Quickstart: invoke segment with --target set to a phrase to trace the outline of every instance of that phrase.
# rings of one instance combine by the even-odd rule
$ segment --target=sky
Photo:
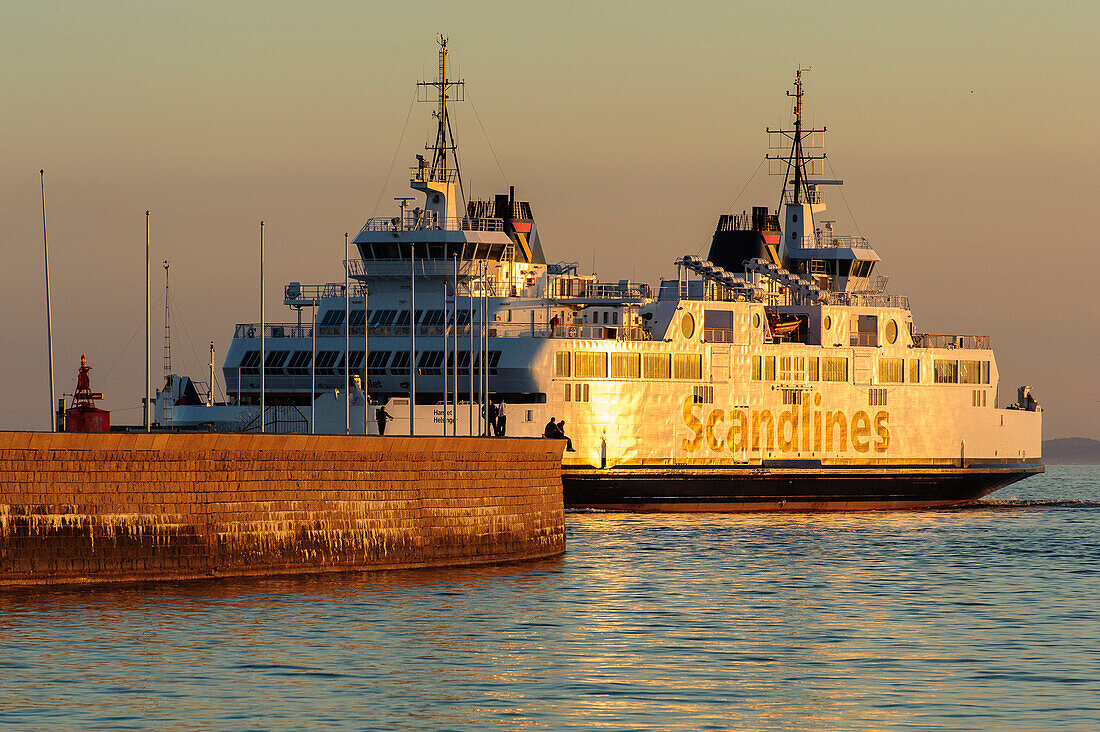
[[[258,232],[265,220],[268,318],[294,319],[281,303],[282,283],[342,280],[343,235],[396,208],[392,198],[408,194],[405,171],[434,132],[430,105],[415,103],[415,82],[436,76],[436,33],[449,35],[454,74],[466,81],[466,100],[452,110],[465,182],[471,197],[488,197],[515,185],[518,198],[531,201],[548,259],[579,262],[608,280],[671,277],[676,256],[706,251],[718,214],[777,203],[781,179],[767,176],[765,127],[789,123],[793,71],[805,67],[807,118],[827,128],[828,175],[846,180],[841,194],[826,192],[837,229],[870,237],[893,293],[908,295],[919,332],[991,334],[1001,374],[1000,402],[1013,400],[1016,385],[1029,384],[1044,407],[1044,437],[1100,437],[1100,344],[1096,202],[1100,189],[1100,64],[1095,48],[1100,2],[783,2],[763,3],[539,2],[101,2],[0,2],[0,257],[5,275],[0,300],[0,429],[46,429],[50,416],[39,169],[45,169],[57,393],[72,393],[82,352],[115,423],[140,423],[144,376],[144,213],[152,211],[154,387],[162,374],[164,258],[171,261],[174,371],[205,377],[211,339],[219,367],[236,322],[258,321]]]

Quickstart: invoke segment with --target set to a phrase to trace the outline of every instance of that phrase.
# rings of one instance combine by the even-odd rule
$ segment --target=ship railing
[[[443,170],[426,166],[410,166],[410,178],[412,182],[424,183],[433,182],[452,183],[456,181],[456,175],[457,171],[455,168],[441,169]]]
[[[800,244],[801,248],[814,249],[848,248],[855,249],[873,249],[866,237],[858,236],[836,236],[822,233],[817,236],[807,236]]]
[[[385,217],[373,217],[366,222],[360,232],[394,232],[435,230],[458,231],[503,231],[503,220],[498,218],[446,217],[437,216],[437,212],[406,210],[403,216]]]
[[[829,304],[842,306],[865,307],[899,308],[906,310],[910,309],[908,296],[879,294],[875,295],[845,292],[830,292]]]
[[[550,335],[553,338],[573,338],[597,340],[644,341],[652,340],[652,334],[648,329],[641,327],[630,327],[607,325],[588,325],[582,324],[570,325],[560,324],[552,328]]]
[[[265,338],[312,338],[312,326],[308,324],[300,325],[296,323],[266,323],[263,329]],[[233,338],[238,339],[259,338],[261,331],[261,323],[242,323],[235,326]]]
[[[818,204],[824,200],[822,192],[814,190],[802,193],[799,199],[801,203]],[[783,193],[783,204],[795,204],[795,190],[788,190]]]
[[[991,349],[991,338],[987,335],[928,334],[913,334],[914,347],[929,348],[986,350]]]
[[[622,282],[597,282],[589,279],[570,277],[556,277],[550,276],[548,284],[548,297],[556,299],[629,300],[650,299],[652,295],[650,287],[647,283]]]
[[[284,299],[286,303],[314,302],[326,298],[344,297],[344,283],[336,283],[314,284],[288,283],[284,289]],[[348,287],[348,293],[350,297],[361,297],[365,294],[366,288],[361,282],[351,282]]]

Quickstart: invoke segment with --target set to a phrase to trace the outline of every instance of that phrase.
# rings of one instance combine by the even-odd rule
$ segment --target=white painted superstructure
[[[409,401],[415,374],[415,434],[487,434],[488,402],[504,406],[507,436],[542,436],[549,419],[563,420],[575,450],[563,459],[567,504],[650,508],[822,508],[945,504],[973,497],[1040,470],[1041,412],[1028,392],[998,392],[999,374],[988,336],[925,334],[915,326],[907,298],[886,293],[886,278],[874,273],[880,258],[864,237],[835,235],[820,188],[842,182],[812,179],[810,144],[822,130],[803,130],[801,71],[795,82],[795,128],[772,131],[790,142],[788,152],[772,159],[785,164],[782,212],[755,208],[752,216],[722,217],[708,261],[689,255],[676,260],[678,275],[655,288],[629,281],[605,282],[578,274],[576,263],[547,264],[530,206],[510,193],[485,201],[466,201],[446,114],[446,103],[462,84],[447,79],[445,42],[437,81],[439,129],[430,160],[420,155],[410,171],[410,186],[421,198],[403,200],[395,216],[369,219],[352,241],[356,255],[345,263],[351,284],[287,285],[284,302],[298,314],[296,323],[238,325],[222,371],[233,406],[257,420],[262,367],[267,405],[300,413],[302,420],[281,419],[287,430],[344,431],[346,409],[353,434],[376,433],[375,409],[384,404],[392,418],[386,434],[409,434]],[[177,425],[220,422],[223,429],[243,419],[205,419],[215,414],[177,385],[175,396],[158,395],[158,419],[170,412]],[[885,487],[893,475],[916,486],[922,480],[948,493],[928,499],[917,488],[891,496]],[[371,405],[355,387],[350,408],[344,407],[345,382],[365,383]],[[877,486],[845,498],[844,479]],[[767,499],[754,504],[754,489],[767,483]],[[976,478],[981,490],[956,489]],[[266,342],[261,366],[260,327]]]

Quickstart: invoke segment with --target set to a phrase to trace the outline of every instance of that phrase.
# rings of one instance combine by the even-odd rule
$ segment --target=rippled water
[[[704,516],[569,513],[567,555],[559,559],[505,567],[54,590],[0,592],[0,724],[36,728],[473,728],[496,727],[720,729],[1098,729],[1100,715],[1100,467],[1055,467],[973,508],[893,513]]]

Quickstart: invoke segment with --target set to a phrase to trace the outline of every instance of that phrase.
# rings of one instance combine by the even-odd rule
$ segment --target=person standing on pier
[[[378,429],[378,433],[380,436],[384,436],[386,425],[386,423],[393,418],[388,414],[383,406],[379,406],[376,411],[376,418]]]

